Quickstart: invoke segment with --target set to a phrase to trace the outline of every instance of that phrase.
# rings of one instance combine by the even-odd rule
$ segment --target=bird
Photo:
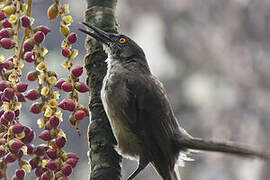
[[[82,24],[88,28],[87,30],[80,28],[78,29],[95,39],[102,44],[105,51],[108,57],[106,60],[107,64],[107,72],[103,81],[101,93],[101,98],[104,109],[107,115],[115,138],[117,142],[117,151],[124,157],[138,160],[138,168],[129,176],[127,180],[132,180],[149,164],[151,164],[163,180],[180,180],[178,173],[175,169],[178,160],[181,153],[185,154],[191,150],[208,151],[212,151],[232,154],[245,157],[254,157],[269,161],[269,154],[241,145],[231,142],[220,142],[193,137],[181,127],[173,111],[167,94],[162,84],[151,72],[143,49],[133,40],[124,34],[116,33],[108,33],[93,25],[83,22]]]

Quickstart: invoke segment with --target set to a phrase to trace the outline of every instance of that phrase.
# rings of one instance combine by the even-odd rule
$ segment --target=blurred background
[[[261,150],[270,150],[270,144],[270,59],[270,0],[206,0],[202,1],[192,0],[130,0],[118,2],[117,13],[121,31],[134,39],[145,51],[152,72],[163,82],[171,101],[176,115],[182,127],[194,136],[203,138],[221,140],[229,140],[239,142]],[[270,164],[257,160],[244,159],[227,155],[215,153],[202,153],[191,156],[197,161],[187,163],[179,169],[183,180],[269,180],[270,174]],[[46,36],[47,40],[42,44],[50,50],[47,59],[49,69],[58,72],[58,77],[63,77],[68,74],[60,65],[64,60],[61,54],[60,42],[63,38],[59,31],[59,20],[49,21],[46,14],[46,10],[52,2],[41,0],[35,0],[33,6],[33,15],[36,25],[45,24],[51,28],[52,32]],[[78,137],[74,129],[70,127],[68,121],[63,122],[61,126],[67,134],[70,141],[64,149],[69,152],[76,152],[80,158],[79,164],[70,179],[79,179],[84,180],[88,179],[89,167],[87,155],[88,148],[87,137],[87,128],[89,121],[85,118],[80,124],[82,136]],[[83,64],[84,48],[84,35],[76,30],[82,26],[78,23],[83,21],[83,13],[87,6],[85,0],[79,0],[73,1],[69,0],[70,9],[75,21],[71,29],[79,34],[79,41],[73,46],[80,50],[80,56],[75,59],[74,64]],[[27,113],[30,103],[26,103],[22,118],[24,122],[36,129],[36,120],[40,116]],[[154,180],[160,179],[150,165],[135,179]],[[137,162],[124,159],[122,175],[124,179],[135,170]],[[87,105],[87,94],[80,97],[81,103]],[[34,68],[30,66],[26,66],[30,70]],[[34,175],[27,178],[34,179]],[[63,117],[68,118],[68,113]]]

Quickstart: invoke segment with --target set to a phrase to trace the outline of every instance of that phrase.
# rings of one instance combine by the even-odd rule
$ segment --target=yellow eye
[[[126,41],[126,39],[124,38],[120,38],[119,41],[119,43],[124,44]]]

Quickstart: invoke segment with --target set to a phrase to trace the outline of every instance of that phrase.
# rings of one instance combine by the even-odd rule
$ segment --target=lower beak
[[[110,38],[109,34],[98,28],[90,24],[88,24],[84,22],[81,23],[94,31],[94,33],[92,33],[83,29],[79,28],[79,30],[85,33],[94,38],[98,41],[99,41],[108,45],[109,42],[113,42],[114,41]]]

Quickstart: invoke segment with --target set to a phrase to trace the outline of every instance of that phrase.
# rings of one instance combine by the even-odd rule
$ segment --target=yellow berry
[[[50,88],[45,86],[45,88],[44,86],[41,90],[41,95],[46,96],[49,94],[50,90]]]
[[[17,22],[18,18],[19,17],[13,14],[9,17],[9,22],[13,24],[15,24]]]
[[[69,5],[68,4],[64,4],[62,8],[65,14],[66,14],[70,13],[69,9]]]
[[[45,112],[44,115],[46,117],[51,117],[53,113],[53,110],[49,107],[47,107]]]
[[[45,81],[46,76],[44,74],[40,74],[39,76],[38,74],[39,84],[43,84]]]
[[[55,99],[59,99],[60,95],[61,94],[57,91],[54,91],[53,94],[53,98]]]
[[[60,32],[65,36],[67,36],[68,35],[70,30],[69,31],[69,27],[65,25],[61,25],[60,28]]]
[[[62,20],[64,23],[64,24],[68,25],[66,24],[70,24],[74,21],[73,20],[72,16],[68,15],[66,17],[65,15],[62,19]]]
[[[52,85],[55,85],[57,81],[56,77],[54,76],[50,76],[48,79],[48,83]]]
[[[4,60],[5,60],[5,56],[1,54],[0,55],[0,62]]]
[[[10,15],[15,13],[16,11],[16,7],[12,5],[8,5],[10,6],[5,6],[3,9],[4,13],[9,16]]]
[[[72,59],[76,58],[78,54],[78,50],[77,49],[73,49],[71,53],[71,57]]]
[[[52,108],[56,108],[58,104],[58,103],[56,99],[51,99],[50,101],[49,99],[48,105]]]
[[[58,5],[56,4],[51,5],[48,9],[47,14],[49,18],[50,19],[55,19],[58,15],[59,14]]]
[[[28,163],[26,163],[22,165],[22,168],[28,173],[30,173],[32,169],[31,170],[31,165]]]
[[[45,62],[41,61],[43,62],[41,62],[37,65],[36,70],[40,72],[44,71],[46,69],[46,65]]]
[[[45,113],[44,112],[46,111],[47,107],[50,107],[47,105],[43,105],[42,109],[41,107],[41,112]]]
[[[39,128],[42,128],[45,124],[45,120],[43,118],[39,118],[41,119],[38,119],[37,123]]]

